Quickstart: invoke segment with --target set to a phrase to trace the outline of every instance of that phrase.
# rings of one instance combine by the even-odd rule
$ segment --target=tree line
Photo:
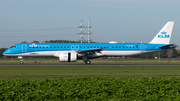
[[[40,43],[81,43],[80,39],[79,41],[75,41],[65,40],[51,40],[47,41],[47,40]],[[30,43],[39,43],[41,42],[35,40]],[[20,43],[27,43],[29,42],[23,41]],[[83,43],[87,43],[87,41],[83,41]],[[95,43],[97,42],[91,41],[91,43]]]
[[[162,58],[170,58],[168,59],[173,58],[175,58],[180,56],[179,50],[178,52],[176,49],[166,49],[168,50],[163,50],[159,52],[155,52],[141,55],[139,55],[140,60],[141,59],[151,59],[155,57],[159,57],[160,56]]]

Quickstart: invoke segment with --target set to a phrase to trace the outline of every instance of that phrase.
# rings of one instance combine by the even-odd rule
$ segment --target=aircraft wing
[[[92,49],[82,50],[76,51],[77,53],[81,53],[94,52],[98,52],[102,51],[102,48],[94,48],[96,49]]]

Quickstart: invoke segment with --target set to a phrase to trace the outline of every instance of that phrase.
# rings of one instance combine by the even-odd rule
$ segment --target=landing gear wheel
[[[20,64],[23,65],[25,63],[22,61],[20,61]]]
[[[92,64],[91,63],[90,59],[89,61],[88,59],[85,63],[88,65]]]

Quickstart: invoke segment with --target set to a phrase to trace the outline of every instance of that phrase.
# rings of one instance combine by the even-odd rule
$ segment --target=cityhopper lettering
[[[170,35],[165,35],[168,33],[166,32],[163,31],[163,33],[162,31],[160,35],[158,35],[158,38],[170,38]]]

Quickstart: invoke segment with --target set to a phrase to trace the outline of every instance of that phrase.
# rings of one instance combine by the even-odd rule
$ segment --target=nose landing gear
[[[20,64],[23,65],[24,64],[23,60],[20,60]]]
[[[22,64],[23,66],[24,62],[22,58],[24,58],[22,56],[18,56],[19,59],[21,59],[20,62],[21,66]]]

